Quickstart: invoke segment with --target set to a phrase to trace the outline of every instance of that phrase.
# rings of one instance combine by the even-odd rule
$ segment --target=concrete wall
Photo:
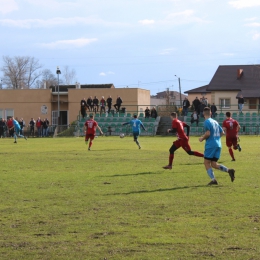
[[[23,117],[27,126],[32,116],[35,120],[39,117],[43,118],[47,118],[50,120],[51,116],[52,106],[52,99],[51,90],[47,89],[29,89],[31,90],[26,89],[8,90],[0,90],[0,110],[13,109],[14,111],[14,116],[19,118]],[[42,106],[46,106],[47,109],[42,110]],[[0,114],[0,118],[5,115]]]
[[[58,102],[57,104],[58,97],[57,93],[52,93],[50,89],[9,90],[5,89],[0,91],[0,110],[13,109],[14,111],[14,116],[19,118],[23,117],[27,125],[32,117],[35,119],[39,117],[46,118],[52,123],[52,111],[58,110]],[[140,111],[140,109],[150,105],[150,91],[136,88],[106,88],[102,89],[69,89],[67,94],[60,92],[59,99],[60,97],[60,111],[68,111],[68,124],[76,120],[80,110],[80,101],[84,98],[92,97],[96,96],[100,100],[103,95],[106,100],[110,94],[113,100],[113,105],[115,104],[117,96],[119,95],[123,101],[122,106],[126,108],[126,111],[131,113]],[[47,114],[44,114],[45,111],[41,111],[42,106],[47,106]],[[141,107],[137,106],[139,105],[144,105]],[[0,113],[0,119],[2,116]]]

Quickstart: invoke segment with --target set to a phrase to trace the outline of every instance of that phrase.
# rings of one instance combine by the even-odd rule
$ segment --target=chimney
[[[80,83],[78,82],[76,82],[76,89],[80,89],[81,87]]]
[[[242,78],[243,73],[243,69],[238,69],[237,72],[237,78],[238,80]]]

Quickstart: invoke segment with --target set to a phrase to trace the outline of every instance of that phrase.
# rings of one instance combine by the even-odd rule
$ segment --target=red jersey
[[[237,121],[232,118],[228,118],[230,119],[227,119],[223,121],[223,125],[222,126],[226,128],[226,137],[228,138],[232,138],[237,136],[237,129],[238,125],[239,125]]]
[[[96,121],[92,119],[87,120],[85,123],[86,128],[87,126],[87,130],[86,134],[91,135],[95,135],[96,131],[96,129],[97,125],[98,125]]]
[[[8,120],[7,122],[7,126],[8,128],[12,128],[13,126],[13,121],[12,120]]]
[[[176,128],[177,132],[176,130],[176,134],[178,138],[179,139],[188,140],[188,138],[184,131],[184,126],[188,125],[187,124],[181,121],[180,122],[177,118],[173,120],[172,123],[172,128]]]

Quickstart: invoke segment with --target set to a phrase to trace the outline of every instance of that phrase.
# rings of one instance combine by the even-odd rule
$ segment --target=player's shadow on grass
[[[103,149],[95,150],[96,149],[91,150],[91,153],[96,152],[105,152],[116,151],[114,150],[118,151],[122,151],[125,152],[125,149],[120,149],[114,148],[116,149],[105,149],[101,150]]]
[[[203,162],[199,163],[180,163],[180,165],[203,165],[205,163]]]
[[[197,185],[195,186],[188,186],[178,187],[161,189],[151,190],[132,191],[128,192],[106,194],[107,195],[123,195],[138,194],[147,193],[160,192],[171,191],[187,189],[198,188],[205,188],[208,186],[206,185]]]
[[[158,172],[142,172],[140,173],[126,174],[117,174],[113,175],[99,176],[102,177],[118,177],[127,176],[131,176],[146,175],[151,175],[158,174]]]

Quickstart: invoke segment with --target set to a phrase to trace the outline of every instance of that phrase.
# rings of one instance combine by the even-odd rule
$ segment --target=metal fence
[[[135,114],[139,116],[141,115],[141,116],[145,114],[145,110],[147,106],[150,110],[154,107],[156,111],[158,116],[166,116],[170,114],[172,112],[177,112],[179,116],[183,115],[182,107],[181,106],[173,105],[155,105],[152,104],[148,105],[125,105],[127,106],[121,108],[121,110],[117,113],[112,109],[110,113],[114,116],[134,115]],[[232,113],[239,113],[239,111],[238,104],[234,104],[226,106],[220,105],[216,105],[217,109],[217,110],[216,114],[223,113],[224,113],[228,111]],[[243,108],[243,113],[251,113],[249,114],[255,113],[259,115],[260,115],[260,105],[256,104],[248,104],[246,102]],[[107,116],[108,112],[102,112],[86,111],[87,115],[92,114],[97,114],[101,115],[103,113]],[[188,110],[188,112],[192,112],[194,111],[194,107],[192,105]],[[79,121],[81,117],[80,111],[79,110],[78,119]],[[210,108],[210,103],[209,106]]]
[[[105,126],[101,129],[104,135],[107,136],[118,136],[121,134],[123,134],[127,136],[132,136],[132,127],[129,125],[118,127],[112,126],[108,125],[110,126]],[[142,130],[140,135],[143,136],[154,136],[156,133],[156,129],[155,125],[148,125],[150,126],[145,126],[146,130],[147,131],[144,131]],[[74,136],[83,136],[85,135],[83,127],[77,126],[75,128]],[[100,132],[98,130],[96,134],[98,137],[100,134]]]

